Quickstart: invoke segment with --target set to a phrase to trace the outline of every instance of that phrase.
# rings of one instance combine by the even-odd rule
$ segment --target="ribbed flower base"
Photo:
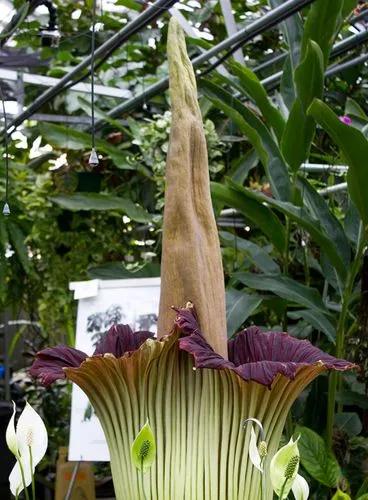
[[[65,370],[69,379],[78,384],[88,396],[101,422],[109,447],[116,500],[138,500],[143,499],[168,500],[260,500],[260,474],[249,461],[248,454],[251,427],[243,428],[243,420],[251,416],[258,419],[264,424],[269,450],[269,460],[277,450],[288,410],[295,399],[307,384],[324,369],[321,364],[300,369],[293,382],[279,374],[271,389],[254,382],[245,382],[229,370],[194,370],[192,358],[187,353],[179,351],[177,344],[177,334],[160,341],[147,340],[136,352],[118,359],[110,355],[90,358],[77,369],[69,368]],[[148,418],[154,433],[157,447],[157,456],[152,468],[144,476],[131,464],[130,453],[131,444]],[[265,499],[272,499],[271,487],[267,479]]]

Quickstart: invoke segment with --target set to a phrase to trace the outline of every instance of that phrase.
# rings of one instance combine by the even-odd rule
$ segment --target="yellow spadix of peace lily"
[[[9,477],[10,487],[11,492],[16,498],[25,489],[26,499],[28,496],[27,487],[31,485],[35,470],[35,468],[42,459],[47,451],[48,441],[48,437],[46,428],[41,418],[27,401],[26,405],[19,418],[16,427],[15,423],[16,407],[13,401],[13,413],[8,425],[6,432],[6,438],[7,446],[17,459]]]
[[[114,325],[102,340],[92,356],[66,346],[45,349],[38,354],[30,372],[46,385],[65,377],[79,385],[87,395],[102,425],[110,451],[111,467],[117,500],[136,500],[145,496],[152,500],[260,500],[259,479],[248,456],[251,436],[251,429],[242,430],[242,421],[248,417],[258,418],[263,424],[269,453],[262,466],[267,469],[270,459],[277,451],[288,411],[302,390],[319,374],[329,369],[348,370],[352,364],[324,353],[306,341],[300,341],[280,332],[264,332],[255,327],[244,330],[231,340],[227,341],[224,281],[219,240],[211,202],[207,152],[193,68],[187,54],[184,33],[173,17],[169,26],[167,47],[169,64],[172,119],[169,150],[167,161],[161,276],[161,293],[157,340],[148,332],[133,332],[127,325]],[[143,476],[131,459],[131,445],[148,419],[155,441],[155,460]],[[267,500],[272,498],[272,484],[266,474],[264,494]]]

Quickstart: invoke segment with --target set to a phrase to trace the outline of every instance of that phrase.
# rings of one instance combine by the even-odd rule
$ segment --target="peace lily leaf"
[[[303,466],[310,475],[319,482],[324,485],[331,488],[336,487],[341,476],[341,471],[338,463],[336,459],[328,449],[323,439],[315,432],[305,427],[298,427],[297,430],[301,435],[299,443],[301,462]]]
[[[238,99],[232,94],[208,80],[201,80],[200,84],[206,95],[213,103],[217,107],[230,117],[255,148],[259,156],[271,185],[273,195],[279,199],[286,200],[290,200],[291,186],[286,163],[271,133],[263,122],[249,109]]]
[[[295,498],[295,500],[307,500],[309,495],[309,486],[306,480],[301,475],[297,474],[293,483],[292,487],[292,491]]]
[[[6,432],[6,442],[9,449],[16,457],[19,455],[18,451],[18,447],[16,434],[15,427],[15,422],[16,406],[13,400],[13,413],[11,418],[8,424]]]
[[[282,447],[273,457],[270,464],[270,477],[273,489],[280,498],[282,500],[287,498],[299,469],[299,450],[297,445],[299,438],[294,441],[292,437],[287,445]]]
[[[228,336],[232,336],[247,319],[258,307],[262,303],[262,298],[258,295],[252,295],[245,292],[234,289],[229,289],[226,293],[227,330]]]
[[[363,134],[355,128],[346,125],[341,122],[336,114],[324,103],[318,100],[314,100],[308,111],[308,112],[327,132],[340,148],[349,166],[347,178],[349,193],[359,212],[364,224],[368,224],[368,205],[366,195],[366,187],[368,183],[368,171],[366,161],[368,154],[368,143]]]
[[[150,468],[155,459],[156,449],[155,439],[151,428],[147,419],[146,424],[142,428],[135,439],[132,446],[131,451],[131,455],[132,461],[136,468],[144,472]]]
[[[103,211],[114,210],[124,211],[130,218],[138,222],[149,222],[151,219],[151,215],[138,205],[135,204],[132,200],[107,194],[79,192],[68,195],[59,195],[50,197],[50,200],[65,209],[74,211],[83,210],[99,210]]]

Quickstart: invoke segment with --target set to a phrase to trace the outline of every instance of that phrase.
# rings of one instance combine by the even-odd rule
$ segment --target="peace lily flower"
[[[299,452],[297,446],[297,441],[290,440],[289,444],[280,449],[278,453],[273,458],[270,465],[271,471],[271,481],[275,492],[280,495],[280,499],[286,498],[291,488],[296,500],[307,500],[309,495],[309,486],[305,479],[297,473],[299,465]],[[260,441],[258,445],[253,426],[251,428],[251,435],[249,451],[249,457],[252,463],[262,474],[260,486],[262,492],[264,489],[264,475],[263,462],[267,455],[268,446],[264,438],[264,430],[260,421],[254,418],[248,418],[243,424],[254,422],[259,428]],[[281,491],[283,492],[281,497]]]
[[[111,328],[92,356],[66,346],[45,349],[38,354],[30,372],[46,385],[65,377],[80,386],[87,395],[102,425],[110,451],[111,467],[117,500],[134,500],[145,497],[161,499],[193,498],[197,500],[260,499],[259,475],[253,473],[253,465],[248,455],[252,434],[249,426],[244,433],[240,424],[247,415],[264,423],[264,437],[269,453],[260,467],[267,469],[270,459],[277,451],[288,411],[299,394],[316,376],[327,370],[348,370],[354,365],[324,353],[306,341],[300,341],[280,332],[263,332],[254,326],[245,330],[227,342],[224,280],[218,234],[211,202],[206,145],[198,103],[194,72],[186,51],[184,34],[174,17],[169,24],[168,47],[172,117],[170,144],[167,162],[161,274],[161,293],[157,340],[148,332],[135,333],[127,326],[118,325]],[[132,464],[131,445],[148,419],[155,439],[155,459],[146,473],[143,487],[141,472]],[[264,499],[271,500],[273,493],[269,475],[265,475]],[[188,306],[173,310],[172,304]]]
[[[35,469],[46,453],[48,442],[48,437],[46,428],[41,418],[27,401],[25,407],[18,420],[17,425],[15,429],[15,421],[16,407],[13,401],[13,413],[8,425],[6,432],[6,438],[7,446],[17,459],[9,477],[10,487],[12,493],[16,498],[25,489],[26,498],[28,498],[28,493],[26,489],[33,481]]]
[[[297,444],[299,437],[295,441],[291,438],[288,444],[282,447],[274,456],[271,461],[270,468],[270,477],[273,488],[279,499],[283,500],[287,498],[291,489],[296,500],[307,500],[309,495],[309,488],[308,484],[304,478],[298,474],[300,458],[299,451]]]

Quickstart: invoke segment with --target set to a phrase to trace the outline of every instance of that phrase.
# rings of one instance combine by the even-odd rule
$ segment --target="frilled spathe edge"
[[[40,380],[43,385],[48,386],[59,379],[64,379],[66,376],[64,368],[77,368],[88,358],[87,354],[79,350],[63,345],[51,348],[47,348],[37,353],[36,359],[29,371],[30,375]],[[128,325],[113,325],[97,345],[94,353],[91,357],[102,356],[106,354],[110,354],[118,358],[135,351],[149,338],[153,338],[153,333],[145,331],[133,332]]]
[[[235,338],[228,341],[228,361],[216,353],[206,341],[201,333],[193,306],[189,304],[186,308],[178,309],[173,332],[169,335],[159,340],[154,340],[151,332],[133,332],[128,325],[114,325],[97,346],[92,358],[111,355],[117,358],[130,357],[149,339],[155,343],[162,343],[169,338],[178,343],[179,349],[188,353],[193,357],[196,368],[202,368],[222,370],[227,369],[234,372],[245,381],[254,381],[270,388],[275,379],[279,374],[293,380],[300,368],[319,366],[321,371],[328,370],[346,371],[357,367],[345,360],[335,358],[315,347],[309,341],[296,339],[283,332],[262,332],[258,327],[251,327],[237,334]],[[29,371],[32,376],[39,379],[43,385],[47,386],[59,379],[65,379],[68,368],[79,368],[84,361],[91,359],[85,353],[67,346],[61,345],[54,348],[47,348],[37,354],[37,358]]]
[[[191,354],[194,359],[196,368],[221,369],[228,369],[233,371],[245,381],[255,381],[270,388],[278,373],[290,379],[294,379],[300,368],[319,365],[322,370],[334,370],[343,371],[353,369],[357,366],[345,360],[335,358],[315,347],[308,340],[298,340],[283,332],[263,332],[257,327],[250,327],[237,334],[235,338],[228,341],[228,361],[216,353],[206,341],[200,331],[194,308],[190,305],[183,309],[177,309],[176,325],[184,335],[179,340],[179,348]]]

